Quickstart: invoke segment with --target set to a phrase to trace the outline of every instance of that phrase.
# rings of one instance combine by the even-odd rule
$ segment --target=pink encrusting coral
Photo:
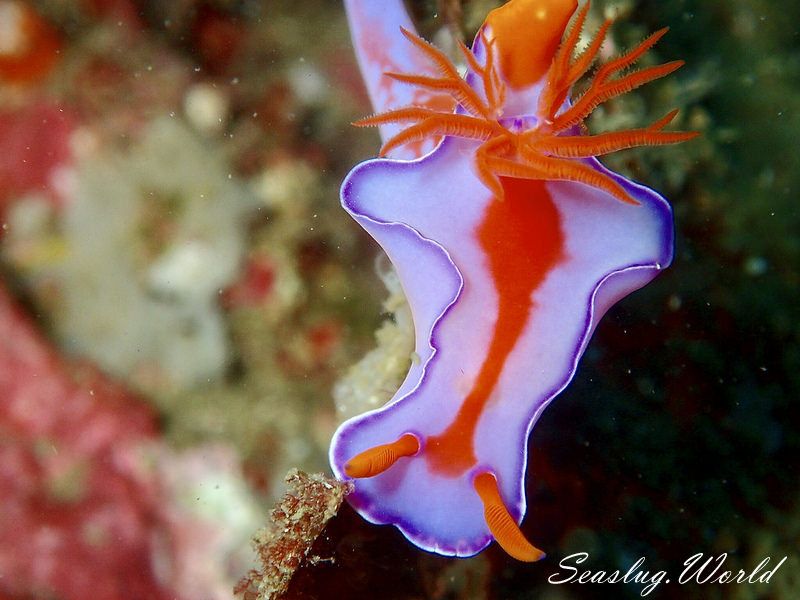
[[[67,362],[59,357],[4,288],[0,287],[0,518],[0,595],[54,597],[66,600],[137,598],[228,598],[232,575],[243,566],[232,547],[242,543],[234,521],[223,525],[200,513],[214,492],[208,488],[222,486],[227,505],[243,484],[235,479],[239,468],[228,449],[205,447],[179,457],[161,442],[154,411],[129,391],[91,367]],[[250,507],[244,502],[235,507],[235,520],[247,533]],[[180,497],[192,492],[191,505]]]
[[[0,573],[0,590],[10,594],[31,592],[67,599],[174,598],[174,592],[157,579],[152,548],[161,526],[159,505],[165,500],[153,472],[147,468],[144,450],[157,436],[154,412],[124,389],[91,368],[70,365],[59,358],[4,289],[0,288],[0,497]]]
[[[356,124],[380,127],[384,143],[381,155],[399,158],[366,161],[350,172],[342,187],[342,205],[382,246],[396,268],[414,317],[417,361],[389,405],[345,422],[334,435],[330,453],[333,470],[341,479],[355,479],[355,492],[347,499],[368,521],[394,524],[420,548],[448,555],[470,556],[496,540],[511,555],[525,561],[539,560],[544,554],[525,540],[518,526],[527,508],[524,492],[528,437],[541,412],[570,382],[597,322],[611,305],[653,279],[672,259],[673,231],[670,205],[659,194],[604,168],[595,157],[635,146],[671,144],[691,139],[697,133],[664,131],[676,111],[641,129],[590,135],[582,129],[584,120],[599,104],[676,70],[682,61],[627,71],[667,30],[662,30],[597,69],[585,92],[570,100],[570,89],[591,67],[611,22],[606,22],[584,52],[574,56],[589,4],[578,11],[577,0],[513,0],[489,14],[471,49],[460,47],[468,69],[464,79],[445,55],[410,31],[401,2],[372,3],[351,0],[348,5],[363,73],[378,113]],[[448,93],[457,106],[454,112],[440,109],[425,96],[394,93],[402,87]],[[436,73],[413,71],[419,56],[425,57]],[[421,156],[420,144],[442,139],[433,151]],[[385,34],[386,44],[380,48],[369,40]],[[404,71],[380,72],[388,62]],[[419,158],[406,161],[409,145]],[[566,32],[573,13],[576,23]]]

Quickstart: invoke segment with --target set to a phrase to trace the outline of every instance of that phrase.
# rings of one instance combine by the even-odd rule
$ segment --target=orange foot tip
[[[366,478],[375,476],[385,471],[402,457],[414,456],[420,449],[420,442],[414,435],[406,433],[392,443],[377,446],[369,449],[357,455],[345,464],[344,469],[346,475],[352,478]]]
[[[497,542],[510,556],[524,562],[534,562],[546,557],[545,553],[534,546],[525,538],[519,527],[504,504],[499,492],[496,477],[491,473],[485,472],[477,475],[474,481],[474,486],[484,505],[484,516],[489,529]]]

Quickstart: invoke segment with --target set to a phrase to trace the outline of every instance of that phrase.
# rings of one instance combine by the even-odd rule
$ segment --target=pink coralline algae
[[[59,358],[36,330],[31,321],[0,286],[0,484],[0,596],[32,595],[65,599],[173,598],[177,596],[159,580],[153,558],[160,530],[164,527],[159,506],[163,501],[157,481],[144,460],[143,448],[157,436],[154,414],[128,392],[90,368],[70,365]]]

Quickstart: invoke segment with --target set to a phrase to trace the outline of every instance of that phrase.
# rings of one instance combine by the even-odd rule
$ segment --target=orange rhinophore
[[[509,513],[500,495],[496,478],[491,473],[483,472],[475,477],[474,486],[484,506],[484,517],[491,533],[500,546],[510,555],[519,560],[527,562],[535,562],[545,557],[545,553],[528,542],[514,519]]]
[[[375,476],[383,472],[393,465],[402,457],[412,456],[418,452],[420,447],[418,439],[410,434],[405,434],[394,442],[374,447],[367,450],[350,459],[344,468],[347,475],[354,478],[363,478]]]

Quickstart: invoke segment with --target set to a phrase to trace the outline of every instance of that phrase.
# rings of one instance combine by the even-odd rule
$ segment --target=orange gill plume
[[[662,131],[677,115],[677,109],[644,128],[590,135],[573,135],[574,128],[581,125],[598,105],[671,73],[683,65],[683,61],[674,61],[617,75],[631,66],[663,37],[668,28],[655,32],[632,49],[597,68],[585,92],[568,103],[570,89],[593,65],[612,22],[607,19],[583,52],[574,56],[590,5],[588,0],[578,12],[573,26],[556,50],[544,75],[540,76],[535,72],[542,61],[541,55],[529,61],[509,59],[514,50],[508,45],[521,36],[533,37],[522,27],[520,19],[498,21],[490,16],[477,35],[486,51],[483,66],[462,42],[459,46],[470,70],[480,77],[482,94],[471,87],[444,53],[404,28],[402,33],[437,69],[439,76],[434,77],[405,73],[386,73],[390,78],[426,89],[449,93],[463,109],[463,113],[444,113],[426,108],[410,106],[377,114],[357,121],[355,126],[377,126],[389,123],[409,123],[408,127],[387,141],[381,149],[381,156],[402,145],[440,136],[451,136],[482,141],[475,153],[475,167],[479,178],[497,199],[504,198],[500,177],[578,182],[601,189],[622,202],[638,204],[615,180],[578,159],[606,154],[634,147],[674,144],[693,139],[699,133]],[[507,80],[516,88],[518,82],[536,81],[519,74],[521,63],[534,70],[531,77],[543,77],[544,83],[539,99],[536,126],[519,132],[502,122]],[[523,1],[513,0],[529,11],[534,22],[555,6],[575,6],[558,0]],[[569,19],[556,11],[549,26],[557,28],[559,40]]]

